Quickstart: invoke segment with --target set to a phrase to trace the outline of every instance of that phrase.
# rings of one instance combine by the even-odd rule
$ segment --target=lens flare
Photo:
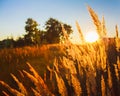
[[[93,43],[91,42],[96,42],[99,38],[98,34],[96,33],[98,32],[88,32],[85,36],[85,41],[88,42]]]

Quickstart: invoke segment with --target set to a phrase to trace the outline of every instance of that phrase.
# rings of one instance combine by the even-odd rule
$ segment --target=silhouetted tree
[[[32,18],[28,18],[26,22],[26,26],[25,27],[26,33],[27,33],[24,37],[25,40],[28,45],[34,45],[32,44],[36,45],[39,45],[40,43],[40,30],[38,28],[38,23],[34,20]]]
[[[15,45],[15,47],[22,47],[26,45],[25,42],[24,38],[20,37],[16,40]]]
[[[13,48],[14,46],[14,42],[15,42],[13,38],[9,39],[8,37],[7,39],[5,39],[1,41],[0,42],[0,48]]]
[[[66,31],[68,35],[71,33],[72,33],[72,29],[70,25],[64,24],[61,22],[55,19],[51,18],[46,22],[45,26],[47,27],[45,27],[46,31],[45,37],[48,43],[59,43],[61,39],[62,41],[63,39],[63,35],[62,28],[61,24],[62,24]]]

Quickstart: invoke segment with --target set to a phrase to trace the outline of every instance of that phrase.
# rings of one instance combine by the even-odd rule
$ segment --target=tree
[[[5,39],[1,41],[0,42],[0,48],[13,48],[14,46],[15,41],[14,40],[13,38],[9,38]]]
[[[26,22],[26,24],[25,29],[27,34],[24,36],[25,42],[26,40],[27,45],[32,45],[30,44],[34,45],[32,44],[39,45],[40,43],[40,30],[38,28],[38,23],[34,20],[32,18],[28,18]]]
[[[20,37],[15,41],[15,42],[14,46],[17,47],[21,47],[25,46],[25,42],[24,38]]]
[[[63,35],[62,28],[61,24],[62,24],[66,31],[69,37],[70,33],[72,33],[72,30],[70,25],[64,24],[61,22],[55,19],[51,18],[46,22],[45,26],[47,27],[45,27],[46,31],[46,32],[45,36],[48,43],[58,43],[62,40],[61,39],[63,40]]]

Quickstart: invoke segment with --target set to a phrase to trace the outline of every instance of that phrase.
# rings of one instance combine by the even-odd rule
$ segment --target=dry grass
[[[107,34],[107,30],[106,29],[104,16],[103,16],[101,25],[102,29],[102,36],[106,36]]]
[[[73,44],[70,42],[68,37],[64,28],[62,27],[63,32],[65,40],[65,44],[53,45],[47,45],[40,47],[35,48],[29,47],[25,47],[25,51],[24,49],[16,49],[14,50],[18,53],[13,52],[13,50],[6,50],[8,49],[1,50],[0,57],[2,58],[6,58],[4,59],[9,61],[8,62],[10,65],[14,56],[15,62],[16,62],[23,59],[28,58],[32,58],[36,56],[39,56],[40,58],[44,57],[47,62],[48,64],[45,64],[46,62],[44,62],[44,67],[45,65],[44,73],[44,77],[39,74],[39,70],[35,70],[31,65],[33,65],[27,62],[26,65],[26,69],[23,69],[19,70],[19,71],[21,78],[17,78],[15,75],[11,74],[18,87],[18,88],[11,87],[6,83],[0,80],[0,84],[7,89],[7,91],[3,90],[2,93],[7,96],[8,96],[8,90],[11,94],[19,96],[75,96],[120,96],[120,92],[119,94],[120,88],[120,65],[119,58],[116,54],[119,48],[118,37],[118,28],[116,28],[116,38],[118,39],[113,39],[108,42],[107,40],[107,42],[101,39],[96,42],[92,43],[84,43],[81,45],[77,45]],[[100,36],[101,37],[106,36],[107,32],[106,33],[105,21],[103,17],[102,23],[100,22],[96,13],[89,7],[88,8],[88,9],[96,27],[97,27],[97,31]],[[80,27],[77,22],[77,24],[76,25],[80,34],[81,41],[85,41],[81,31]],[[29,82],[29,81],[34,85],[28,87],[25,83]],[[9,53],[13,53],[6,56],[3,55]],[[27,80],[23,82],[22,78],[23,79]],[[2,63],[4,63],[3,60]],[[117,50],[116,48],[117,45]],[[18,59],[20,56],[19,60]]]
[[[1,92],[5,95],[3,96],[11,96],[8,94],[4,91]]]
[[[90,6],[87,6],[89,12],[92,18],[97,30],[97,32],[101,38],[103,37],[102,30],[102,26],[100,25],[102,25],[97,15]],[[103,21],[103,23],[104,23],[104,22]]]
[[[80,27],[79,23],[76,21],[76,26],[78,31],[80,35],[80,38],[83,43],[85,42],[83,34]]]

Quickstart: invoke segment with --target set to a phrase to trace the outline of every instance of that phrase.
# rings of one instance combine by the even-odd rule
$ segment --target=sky
[[[108,34],[108,36],[110,36],[114,37],[115,35],[115,25],[117,24],[119,30],[120,24],[120,0],[0,0],[0,40],[2,40],[9,37],[17,38],[24,35],[25,33],[25,28],[24,30],[26,20],[29,18],[32,18],[37,21],[40,26],[41,29],[44,28],[44,25],[47,20],[51,17],[56,19],[64,23],[71,25],[73,29],[74,33],[72,37],[74,38],[78,38],[77,27],[76,29],[75,23],[77,20],[80,25],[83,34],[85,34],[90,31],[94,31],[95,29],[94,25],[87,9],[87,5],[88,5],[96,12],[99,17],[100,20],[102,20],[102,16],[104,16]]]

